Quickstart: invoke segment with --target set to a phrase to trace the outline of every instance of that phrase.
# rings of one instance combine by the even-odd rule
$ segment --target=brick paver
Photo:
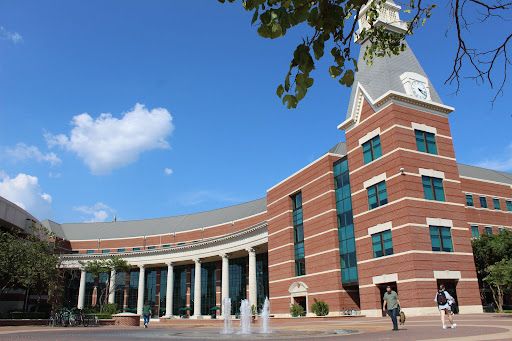
[[[439,318],[431,317],[416,317],[408,319],[406,325],[402,326],[400,331],[391,331],[392,326],[389,318],[329,319],[322,320],[303,318],[292,320],[288,319],[284,320],[276,319],[271,320],[271,328],[277,331],[274,335],[221,335],[222,321],[180,320],[171,320],[167,322],[160,322],[154,321],[150,323],[150,328],[118,326],[55,328],[36,326],[8,327],[0,327],[0,340],[9,340],[29,339],[38,340],[138,340],[144,339],[151,340],[198,340],[202,341],[211,340],[254,340],[258,339],[273,340],[360,340],[370,340],[374,341],[395,339],[408,340],[512,340],[512,315],[486,314],[456,316],[457,329],[442,330]],[[358,334],[338,335],[332,333],[343,330],[359,330]],[[238,328],[237,321],[233,321],[233,326]],[[259,329],[256,323],[253,330]]]

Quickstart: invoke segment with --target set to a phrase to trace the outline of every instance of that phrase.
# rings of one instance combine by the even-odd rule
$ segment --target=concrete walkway
[[[392,325],[389,318],[380,318],[316,319],[300,318],[293,320],[288,319],[284,320],[274,319],[270,322],[271,328],[277,332],[273,334],[265,334],[241,335],[237,334],[225,335],[220,334],[222,327],[222,321],[198,320],[170,320],[166,322],[151,322],[148,330],[141,327],[121,327],[111,326],[93,327],[55,328],[36,326],[30,327],[0,327],[0,340],[34,339],[41,340],[132,340],[140,339],[153,340],[254,340],[258,339],[273,340],[370,340],[374,341],[395,339],[404,340],[512,340],[512,314],[477,314],[471,315],[456,316],[455,321],[459,327],[455,329],[442,330],[439,317],[414,317],[408,318],[406,324],[400,327],[400,331],[391,331]],[[359,333],[341,335],[344,330]],[[233,327],[238,328],[238,321],[233,321]],[[256,323],[252,330],[259,329]]]

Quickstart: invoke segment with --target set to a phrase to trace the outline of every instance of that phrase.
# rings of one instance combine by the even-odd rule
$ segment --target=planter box
[[[130,313],[124,312],[126,313],[121,313],[113,315],[112,315],[114,322],[115,325],[124,326],[140,326],[140,323],[141,315]]]

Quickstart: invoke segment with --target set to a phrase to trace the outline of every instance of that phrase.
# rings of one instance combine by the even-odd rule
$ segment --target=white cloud
[[[494,170],[503,171],[512,171],[512,144],[510,144],[506,149],[505,153],[503,158],[499,159],[490,160],[490,159],[485,160],[477,164],[477,166]]]
[[[17,32],[10,32],[6,30],[3,26],[0,26],[0,39],[9,40],[10,40],[15,44],[23,42],[23,39],[21,35]]]
[[[170,168],[165,168],[164,171],[166,175],[170,175],[173,174],[173,170]]]
[[[124,113],[121,119],[115,118],[110,113],[102,114],[94,120],[89,114],[85,113],[73,117],[71,123],[73,127],[70,132],[69,137],[63,134],[55,135],[46,132],[45,137],[49,147],[59,146],[78,155],[90,169],[92,173],[97,175],[110,173],[114,169],[125,166],[138,160],[139,156],[142,152],[154,149],[169,149],[170,145],[166,140],[171,134],[174,129],[170,113],[164,108],[155,108],[149,111],[144,105],[137,103],[131,111]]]
[[[52,210],[51,208],[52,198],[48,193],[43,193],[38,181],[37,177],[28,175],[21,173],[14,178],[10,178],[3,170],[0,174],[0,196],[1,196],[11,201],[41,220],[52,216]]]
[[[89,220],[85,220],[85,222],[104,222],[115,210],[102,202],[98,202],[92,206],[77,206],[73,207],[73,210],[84,213],[88,215],[93,216]]]
[[[49,172],[48,176],[51,178],[60,178],[62,174],[61,173],[57,173]]]
[[[28,146],[23,143],[19,143],[13,148],[5,147],[5,155],[12,159],[16,160],[20,160],[33,159],[39,162],[49,162],[52,166],[63,163],[62,161],[55,153],[51,152],[44,154],[35,146]]]

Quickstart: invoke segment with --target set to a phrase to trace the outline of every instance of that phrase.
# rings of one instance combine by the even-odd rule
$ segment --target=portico
[[[154,302],[160,312],[165,305],[165,317],[170,317],[184,313],[178,309],[187,307],[193,311],[190,318],[200,319],[210,314],[210,309],[214,306],[221,306],[222,299],[230,297],[230,260],[241,274],[246,274],[247,278],[238,278],[237,286],[247,283],[248,297],[234,293],[246,292],[243,290],[233,290],[232,301],[242,298],[248,298],[254,306],[258,306],[258,294],[257,255],[267,254],[267,239],[266,222],[221,238],[217,238],[202,242],[165,249],[123,253],[119,255],[134,267],[126,281],[130,284],[130,289],[122,291],[116,288],[116,272],[110,274],[112,279],[108,302],[114,303],[117,295],[126,295],[130,290],[135,291],[133,287],[135,279],[137,284],[136,313],[141,314],[145,301]],[[63,265],[67,268],[78,268],[78,261],[108,256],[110,255],[63,255]],[[80,283],[77,307],[82,308],[87,307],[86,296],[86,272],[81,269],[80,278]],[[153,276],[156,280],[149,280],[151,273],[157,271]],[[126,297],[120,302],[129,302],[131,297]],[[129,304],[118,309],[131,308]],[[246,264],[246,270],[239,264]]]

